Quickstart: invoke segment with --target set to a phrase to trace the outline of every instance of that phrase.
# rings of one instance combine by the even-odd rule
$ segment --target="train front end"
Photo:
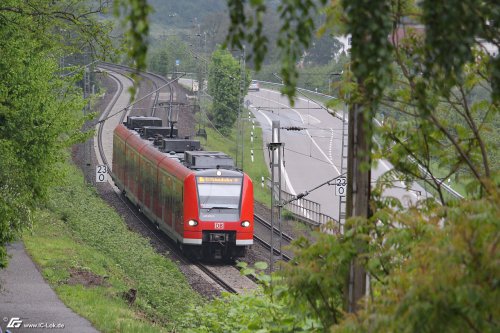
[[[201,239],[201,245],[194,249],[197,257],[211,260],[232,259],[244,256],[248,247],[253,244],[254,222],[253,184],[249,177],[241,171],[222,169],[211,169],[194,172],[186,181],[186,189],[185,196],[185,203],[192,203],[191,207],[185,206],[184,223],[184,239],[196,238]]]

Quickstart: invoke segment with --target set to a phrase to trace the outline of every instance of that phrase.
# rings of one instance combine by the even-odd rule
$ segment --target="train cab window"
[[[242,177],[200,177],[197,177],[198,198],[199,200],[200,220],[227,221],[235,221],[239,219],[242,185]]]

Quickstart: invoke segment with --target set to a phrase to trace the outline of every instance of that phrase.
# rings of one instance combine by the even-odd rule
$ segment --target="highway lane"
[[[305,128],[300,131],[293,131],[281,130],[281,141],[285,143],[285,164],[282,168],[286,190],[293,194],[302,192],[341,174],[340,173],[342,129],[342,121],[335,117],[313,102],[302,97],[296,98],[294,108],[289,105],[288,98],[273,90],[262,89],[258,92],[249,92],[246,98],[251,104],[250,109],[262,126],[265,145],[270,141],[272,120],[280,120],[281,127],[297,126]],[[338,218],[339,197],[335,196],[335,186],[325,186],[309,194],[307,198],[321,204],[322,213]],[[398,198],[406,205],[413,203],[422,196],[429,195],[419,184],[412,184],[410,191],[405,189],[406,185],[399,181],[395,181],[392,187],[385,191],[384,195]],[[394,167],[386,160],[381,160],[372,168],[372,181],[374,182],[383,174]]]

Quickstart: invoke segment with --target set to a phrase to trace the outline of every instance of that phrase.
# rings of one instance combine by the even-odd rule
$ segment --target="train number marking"
[[[96,182],[105,182],[107,181],[107,177],[108,171],[107,165],[97,165],[96,168]]]
[[[224,223],[215,223],[215,229],[224,229]]]

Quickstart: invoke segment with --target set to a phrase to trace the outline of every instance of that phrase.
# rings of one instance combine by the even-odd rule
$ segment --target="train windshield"
[[[207,220],[233,220],[231,219],[237,220],[239,216],[240,203],[241,199],[242,181],[242,177],[197,177],[197,182],[200,210],[200,218]]]

